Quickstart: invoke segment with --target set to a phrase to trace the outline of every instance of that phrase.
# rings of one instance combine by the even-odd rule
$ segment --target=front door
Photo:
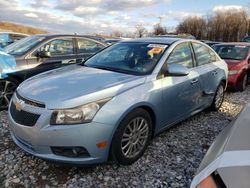
[[[166,66],[172,64],[180,64],[186,66],[190,71],[189,75],[185,76],[178,77],[168,76],[162,78],[162,93],[163,93],[162,113],[163,121],[165,125],[169,125],[178,121],[181,119],[186,117],[190,115],[198,109],[199,109],[201,102],[201,87],[199,74],[195,70],[192,50],[189,42],[185,42],[176,46],[176,47],[172,52],[169,57],[166,63]]]

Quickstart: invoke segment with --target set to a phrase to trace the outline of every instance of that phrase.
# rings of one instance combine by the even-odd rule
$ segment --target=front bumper
[[[53,126],[49,125],[50,118],[52,113],[52,111],[46,109],[42,109],[37,107],[33,107],[29,105],[25,105],[24,111],[41,114],[39,118],[34,126],[27,126],[16,123],[13,118],[9,109],[8,113],[9,121],[9,126],[11,131],[11,135],[13,140],[20,148],[29,153],[37,157],[62,163],[81,164],[92,164],[99,163],[107,161],[109,153],[109,148],[111,143],[113,131],[113,126],[95,122],[85,124],[75,125],[69,125]],[[90,156],[80,157],[66,157],[61,155],[57,155],[52,152],[51,147],[81,147],[85,148],[88,152]],[[105,148],[99,148],[95,145],[103,141],[107,141],[107,144]]]

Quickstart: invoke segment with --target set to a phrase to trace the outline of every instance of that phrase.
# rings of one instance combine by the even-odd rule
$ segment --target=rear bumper
[[[240,84],[241,76],[240,74],[235,74],[237,75],[229,75],[228,78],[228,88],[238,88],[239,84]]]

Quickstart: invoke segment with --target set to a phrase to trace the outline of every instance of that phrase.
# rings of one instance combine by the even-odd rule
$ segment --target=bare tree
[[[146,28],[141,24],[137,24],[136,27],[136,35],[140,38],[144,36],[147,32]]]
[[[117,30],[115,32],[114,30],[111,34],[111,37],[122,37],[123,35],[123,33],[121,31]]]
[[[153,34],[156,35],[163,35],[167,34],[167,30],[166,27],[161,26],[161,24],[159,23],[154,26]]]
[[[177,26],[177,33],[188,33],[194,35],[198,39],[204,39],[216,41],[226,41],[224,42],[233,41],[239,41],[245,34],[250,32],[250,25],[249,27],[250,20],[248,16],[246,11],[242,9],[243,10],[239,10],[231,11],[233,10],[223,11],[218,11],[212,15],[203,18],[199,17],[188,17]]]

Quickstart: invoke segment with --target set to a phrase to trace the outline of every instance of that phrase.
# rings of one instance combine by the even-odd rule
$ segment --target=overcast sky
[[[250,0],[0,0],[0,21],[8,21],[31,26],[47,30],[47,31],[69,33],[110,33],[113,31],[118,30],[128,32],[133,32],[136,24],[141,23],[148,29],[152,29],[154,24],[159,23],[159,17],[161,17],[162,25],[169,27],[173,27],[186,17],[192,15],[202,16],[207,14],[211,14],[215,11],[230,9],[248,8],[250,4]]]

